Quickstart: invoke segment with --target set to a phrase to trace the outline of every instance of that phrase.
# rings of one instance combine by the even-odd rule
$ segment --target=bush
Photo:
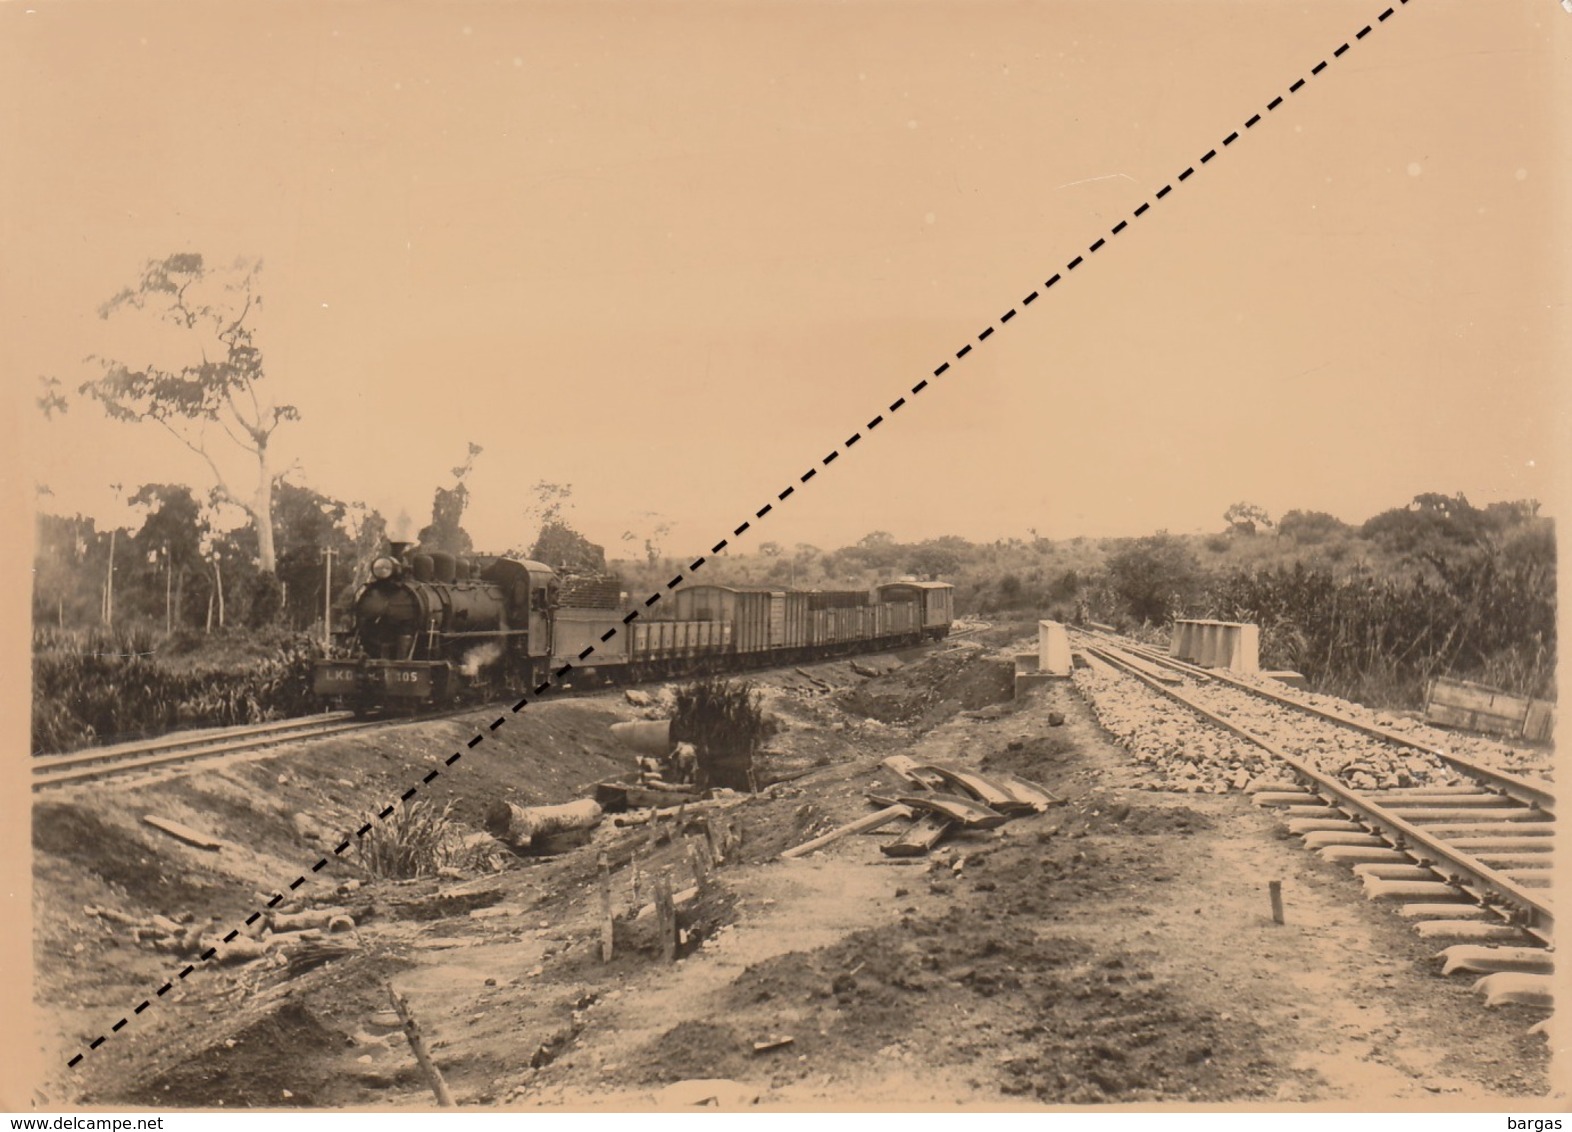
[[[1138,622],[1166,623],[1174,610],[1184,608],[1199,590],[1201,575],[1195,558],[1183,541],[1164,532],[1133,540],[1111,555],[1106,566],[1107,580],[1112,593]]]
[[[475,868],[486,863],[486,850],[468,848],[462,829],[451,820],[451,801],[439,813],[431,803],[418,801],[412,804],[402,803],[389,818],[373,827],[357,844],[357,853],[362,863],[373,875],[385,878],[404,879],[433,876],[442,868]]]
[[[143,627],[65,631],[44,626],[34,632],[32,744],[35,753],[61,753],[92,744],[161,734],[181,725],[232,726],[309,713],[318,707],[311,693],[312,664],[320,650],[309,638],[285,635],[269,654],[240,667],[223,663],[192,666],[169,665],[153,632]]]
[[[698,786],[702,789],[716,787],[744,790],[753,790],[752,759],[759,745],[774,731],[773,723],[763,711],[762,698],[751,682],[709,677],[675,688],[675,708],[670,729],[671,741],[692,743],[698,759]]]
[[[275,574],[263,572],[255,575],[251,580],[249,588],[249,604],[246,624],[255,630],[276,624],[281,618],[283,607],[283,596],[281,583]]]

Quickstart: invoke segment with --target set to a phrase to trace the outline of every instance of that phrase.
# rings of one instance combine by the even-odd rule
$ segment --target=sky
[[[528,540],[530,485],[541,479],[574,485],[573,522],[616,555],[624,533],[671,522],[670,552],[707,550],[969,341],[977,348],[753,530],[752,538],[835,547],[879,528],[904,539],[1103,536],[1220,528],[1229,503],[1324,510],[1356,522],[1425,491],[1464,492],[1473,502],[1558,495],[1568,443],[1565,319],[1568,173],[1565,66],[1572,20],[1553,0],[1413,0],[1269,114],[1265,104],[1377,16],[1386,2],[1071,2],[198,4],[37,0],[0,6],[0,151],[0,345],[12,407],[14,491],[48,485],[47,509],[135,522],[108,485],[178,480],[206,487],[202,464],[149,428],[111,424],[86,404],[49,423],[30,406],[40,374],[74,386],[94,374],[86,355],[133,357],[154,341],[134,319],[99,320],[95,310],[149,259],[180,251],[262,258],[268,386],[303,417],[278,435],[278,456],[297,482],[425,524],[434,487],[479,443],[467,527],[483,550]],[[1131,225],[1030,308],[1020,300],[1123,218]],[[1189,165],[1199,170],[1139,219],[1132,211]]]

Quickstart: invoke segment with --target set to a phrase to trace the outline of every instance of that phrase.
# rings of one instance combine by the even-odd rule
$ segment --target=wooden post
[[[663,961],[669,963],[676,959],[677,934],[676,911],[672,896],[669,874],[663,871],[655,877],[654,888],[659,953]]]
[[[331,612],[332,598],[332,568],[334,552],[331,547],[325,547],[325,565],[324,598],[323,606],[324,612],[323,645],[324,649],[330,651],[332,644]]]
[[[685,848],[695,884],[701,891],[707,889],[711,881],[712,860],[705,842],[695,838],[684,838]]]
[[[417,1023],[409,1009],[407,1001],[386,981],[384,985],[394,1009],[403,1026],[406,1038],[417,1061],[434,1093],[440,1107],[455,1107],[455,1103],[446,1083],[436,1065],[432,1062]]]
[[[106,575],[104,610],[104,618],[106,625],[113,627],[113,601],[114,557],[118,528],[112,528],[111,533],[111,538],[109,546],[109,557]]]
[[[1282,881],[1274,880],[1269,882],[1269,891],[1271,903],[1273,921],[1278,924],[1285,923],[1282,896]]]
[[[636,853],[630,856],[630,881],[632,893],[632,903],[635,908],[642,908],[642,903],[640,890],[641,886],[641,871]]]
[[[614,925],[609,862],[606,852],[602,850],[598,857],[599,888],[601,923],[601,957],[603,962],[609,963],[613,958],[614,944]]]

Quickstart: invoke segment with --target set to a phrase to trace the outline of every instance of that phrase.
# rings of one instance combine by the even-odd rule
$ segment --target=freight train
[[[354,597],[351,629],[344,637],[344,657],[316,661],[313,676],[314,694],[325,703],[362,712],[444,706],[471,692],[504,694],[535,688],[566,663],[574,666],[574,680],[629,682],[791,663],[914,644],[948,635],[953,619],[953,587],[944,582],[899,580],[864,590],[827,591],[693,584],[665,593],[635,616],[623,614],[623,596],[612,579],[564,577],[540,562],[503,557],[464,558],[393,543],[390,554],[376,558]]]

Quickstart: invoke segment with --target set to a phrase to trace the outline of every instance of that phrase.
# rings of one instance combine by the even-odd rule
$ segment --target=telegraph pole
[[[334,552],[330,546],[324,548],[325,575],[324,588],[324,600],[323,604],[324,614],[323,643],[325,650],[330,651],[332,643],[331,618],[332,586],[332,567]]]

